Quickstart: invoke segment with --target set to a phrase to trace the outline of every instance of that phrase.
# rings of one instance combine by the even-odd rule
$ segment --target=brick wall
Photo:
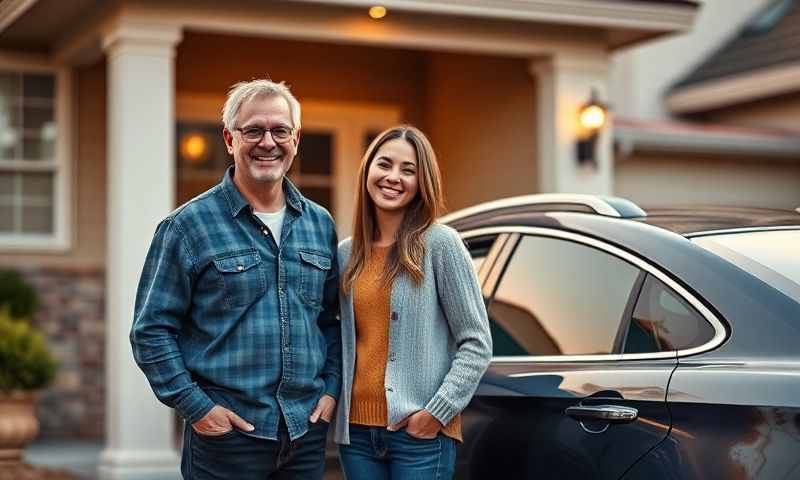
[[[69,438],[103,440],[105,433],[105,285],[104,272],[99,270],[40,269],[21,272],[39,293],[41,305],[33,324],[43,331],[49,346],[60,364],[54,385],[40,393],[38,406],[38,414],[40,421],[40,438]]]

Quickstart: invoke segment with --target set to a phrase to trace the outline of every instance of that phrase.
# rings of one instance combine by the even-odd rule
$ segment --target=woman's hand
[[[388,426],[387,429],[391,431],[397,431],[404,428],[410,436],[421,439],[431,439],[435,438],[443,427],[441,423],[427,411],[423,409],[414,413],[398,423]]]

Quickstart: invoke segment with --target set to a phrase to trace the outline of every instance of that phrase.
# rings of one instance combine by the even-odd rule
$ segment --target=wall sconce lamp
[[[210,148],[207,139],[202,133],[192,132],[182,137],[180,141],[180,153],[183,160],[188,164],[196,166],[205,164],[210,159]]]
[[[608,106],[599,100],[596,90],[592,89],[589,100],[579,109],[579,122],[581,130],[576,146],[577,150],[577,161],[580,166],[587,165],[596,168],[597,164],[596,155],[596,146],[600,131],[603,129],[607,122],[607,118]]]

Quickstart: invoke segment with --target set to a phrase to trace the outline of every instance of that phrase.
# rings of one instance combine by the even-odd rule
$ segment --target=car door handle
[[[602,420],[611,423],[628,423],[634,421],[638,418],[638,410],[634,408],[611,405],[597,405],[593,406],[573,406],[566,408],[565,413],[569,416],[578,420]]]

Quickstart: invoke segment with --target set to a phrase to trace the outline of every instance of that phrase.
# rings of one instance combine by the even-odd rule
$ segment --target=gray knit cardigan
[[[467,406],[491,360],[492,348],[487,313],[470,257],[456,230],[440,224],[435,224],[425,233],[424,280],[417,286],[411,277],[403,271],[394,281],[390,298],[389,346],[385,377],[385,389],[389,424],[397,423],[412,413],[424,408],[445,425]],[[335,442],[349,445],[349,419],[356,352],[356,333],[351,292],[340,292],[340,298],[343,356],[342,387],[335,420]],[[351,253],[351,238],[339,244],[340,271],[344,271]]]

